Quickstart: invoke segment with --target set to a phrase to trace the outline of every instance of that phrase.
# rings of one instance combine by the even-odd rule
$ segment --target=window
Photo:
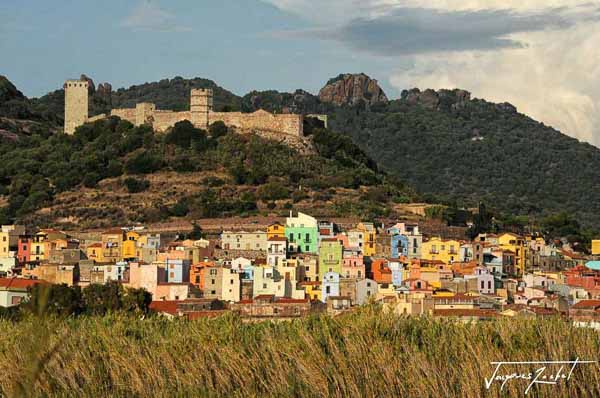
[[[200,283],[200,277],[201,276],[197,275],[195,277],[195,283],[198,284]]]
[[[330,286],[326,286],[326,294],[330,294],[331,293],[330,288]]]
[[[170,275],[171,280],[173,278],[175,278],[175,273],[174,272],[170,272],[169,277]]]
[[[488,289],[491,289],[492,288],[491,283],[491,281],[488,281]]]
[[[263,285],[263,289],[267,289],[267,285],[265,282]]]
[[[211,290],[211,294],[214,295],[216,295],[216,291],[215,290]]]
[[[234,284],[234,279],[231,279],[230,282],[230,284]]]
[[[307,251],[307,253],[310,249],[308,245],[306,246],[305,247],[305,251]]]
[[[211,279],[211,284],[215,285],[213,284],[215,284],[215,279]]]
[[[481,281],[481,289],[484,289],[485,288],[484,281]]]

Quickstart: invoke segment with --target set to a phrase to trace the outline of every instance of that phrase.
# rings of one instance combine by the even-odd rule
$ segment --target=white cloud
[[[392,85],[399,89],[410,88],[416,86],[422,88],[447,88],[460,87],[473,92],[476,96],[497,102],[511,102],[521,111],[572,136],[600,147],[600,68],[597,61],[600,55],[600,24],[597,19],[599,5],[586,0],[363,0],[359,2],[338,0],[327,2],[319,0],[266,0],[282,9],[302,16],[317,26],[343,25],[357,18],[374,19],[391,14],[397,7],[412,7],[451,11],[507,10],[520,13],[553,12],[554,10],[571,19],[572,23],[567,26],[547,28],[541,31],[512,34],[509,38],[523,44],[523,48],[500,48],[485,52],[466,49],[462,51],[415,55],[410,57],[414,67],[409,70],[403,69],[387,77]],[[407,56],[398,56],[398,64],[406,65]],[[322,3],[328,4],[324,9]],[[374,76],[381,79],[385,76]]]
[[[189,31],[191,28],[179,24],[175,15],[163,9],[156,3],[150,0],[146,0],[139,3],[126,18],[122,23],[122,26],[136,30],[170,32]]]

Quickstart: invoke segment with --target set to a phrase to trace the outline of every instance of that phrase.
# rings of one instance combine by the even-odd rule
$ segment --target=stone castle
[[[223,121],[227,126],[245,130],[258,130],[272,133],[303,137],[303,126],[304,116],[299,114],[273,114],[263,110],[258,110],[252,113],[232,112],[213,112],[213,91],[209,89],[191,89],[190,104],[190,111],[177,112],[169,110],[157,110],[154,103],[138,103],[135,108],[112,109],[110,115],[119,117],[132,123],[137,126],[144,124],[151,125],[157,132],[164,132],[178,122],[185,120],[190,121],[195,127],[205,129],[211,124],[217,121]],[[86,122],[92,122],[108,116],[103,114],[88,118],[88,92],[89,82],[82,80],[67,80],[64,85],[65,93],[65,102],[64,133],[73,134],[76,128]]]

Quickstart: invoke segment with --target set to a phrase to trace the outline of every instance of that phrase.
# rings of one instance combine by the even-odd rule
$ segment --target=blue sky
[[[600,54],[600,5],[589,0],[101,0],[0,0],[0,74],[6,75],[27,96],[39,96],[60,87],[65,79],[87,74],[97,83],[109,82],[116,88],[178,76],[209,78],[240,96],[254,89],[289,91],[300,88],[316,93],[328,79],[342,73],[363,72],[378,80],[390,98],[397,98],[402,90],[413,88],[461,88],[471,91],[474,96],[496,102],[510,102],[523,112],[576,138],[600,146],[600,68],[596,65]]]
[[[132,1],[10,0],[0,6],[0,54],[0,73],[4,74],[28,96],[39,96],[60,87],[65,79],[78,77],[82,72],[93,78],[96,83],[107,81],[115,88],[177,76],[209,78],[237,94],[242,95],[252,90],[275,89],[289,91],[300,87],[315,93],[331,77],[343,72],[366,72],[375,76],[385,68],[386,62],[375,62],[370,55],[359,57],[336,43],[305,37],[279,37],[279,32],[305,29],[311,26],[310,21],[264,2],[250,0],[190,1]],[[397,91],[383,81],[390,94]]]

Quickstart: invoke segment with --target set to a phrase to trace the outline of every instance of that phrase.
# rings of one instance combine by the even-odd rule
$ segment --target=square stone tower
[[[209,115],[213,107],[213,93],[212,89],[191,89],[190,100],[190,107],[191,121],[194,126],[198,128],[206,129],[209,124]]]
[[[65,97],[64,133],[68,134],[73,134],[76,128],[86,122],[88,118],[88,82],[79,80],[67,80],[64,85]]]

